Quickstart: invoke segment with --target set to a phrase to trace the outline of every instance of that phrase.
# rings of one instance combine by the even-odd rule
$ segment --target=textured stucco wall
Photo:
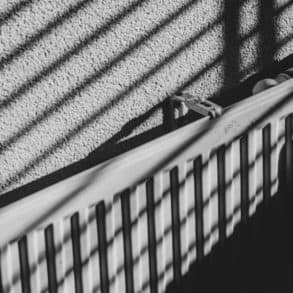
[[[253,0],[114,0],[0,0],[0,184],[2,193],[22,185],[82,159],[121,130],[126,123],[150,110],[178,89],[187,88],[194,93],[207,98],[216,96],[225,89],[234,86],[267,63],[283,58],[292,53],[293,1]],[[159,108],[132,132],[133,136],[161,124],[163,120],[162,112]]]

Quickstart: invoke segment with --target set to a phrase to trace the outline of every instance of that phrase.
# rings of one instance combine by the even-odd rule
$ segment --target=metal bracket
[[[181,102],[185,104],[187,108],[200,114],[206,116],[210,116],[211,118],[215,118],[221,115],[223,111],[222,107],[208,100],[202,98],[196,97],[188,93],[181,93],[183,94],[176,95],[172,98],[176,101],[177,101]]]

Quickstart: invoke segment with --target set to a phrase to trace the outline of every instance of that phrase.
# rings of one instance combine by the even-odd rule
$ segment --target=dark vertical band
[[[197,252],[198,260],[200,261],[203,259],[204,255],[204,241],[203,220],[203,201],[202,180],[202,159],[203,158],[199,157],[194,161],[194,167],[195,189],[195,203],[196,231],[196,240]]]
[[[98,248],[100,263],[100,272],[101,292],[104,293],[108,293],[109,291],[109,280],[108,271],[107,250],[106,225],[106,210],[104,202],[100,202],[96,207],[97,233],[98,231]]]
[[[151,293],[157,293],[158,278],[157,275],[157,261],[156,256],[157,258],[156,249],[156,237],[155,218],[155,214],[154,191],[154,182],[153,177],[146,182],[147,204],[147,208],[148,228],[149,250],[149,259],[150,281],[150,289]]]
[[[76,293],[81,293],[83,292],[82,279],[82,265],[81,258],[80,241],[80,237],[81,235],[80,230],[79,219],[79,215],[80,214],[76,213],[71,217],[71,237],[72,241],[73,257],[74,273],[75,287]]]
[[[181,256],[180,233],[180,220],[179,193],[179,184],[183,184],[178,182],[178,169],[177,167],[173,169],[172,169],[170,173],[171,191],[171,200],[172,222],[172,235],[173,257],[173,265],[174,277],[175,281],[179,281],[181,277]]]
[[[226,188],[226,180],[225,159],[225,146],[221,146],[223,147],[220,147],[217,153],[217,165],[218,171],[217,169],[218,179],[218,190],[219,202],[218,206],[219,220],[219,239],[221,244],[226,238],[226,192],[225,194]]]
[[[131,230],[131,226],[130,203],[130,194],[129,189],[121,194],[121,198],[122,218],[123,236],[124,248],[124,253],[125,259],[124,257],[125,274],[126,288],[126,292],[130,292],[130,293],[134,292],[133,271],[133,255],[132,251]]]

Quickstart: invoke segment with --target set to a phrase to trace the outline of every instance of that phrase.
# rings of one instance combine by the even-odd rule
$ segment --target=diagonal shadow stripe
[[[279,42],[277,45],[277,49],[282,49],[280,48],[286,45],[291,41],[292,41],[293,37],[293,33],[289,34],[291,35],[288,35],[280,41]]]
[[[70,100],[73,99],[76,94],[87,87],[90,83],[99,78],[114,66],[121,60],[127,56],[128,52],[122,53],[115,58],[112,62],[114,64],[108,64],[98,72],[83,83],[78,87],[74,89],[60,100],[47,109],[35,120],[27,124],[26,127],[21,130],[10,138],[5,142],[3,142],[0,152],[12,145],[15,141],[26,134],[37,124],[43,121],[57,109]],[[189,9],[191,4],[192,6],[194,1],[190,1],[187,6],[184,6],[170,17],[169,17],[160,24],[153,29],[148,36],[155,34],[161,27],[167,25],[171,21],[173,17],[178,17],[183,10]],[[210,64],[205,68],[205,70],[195,74],[189,81],[182,86],[180,90],[181,90],[189,86],[193,83],[198,79],[200,74],[202,74],[209,69],[216,65],[222,59],[222,53]],[[221,22],[221,18],[220,18],[210,26],[193,38],[186,43],[186,46],[190,46],[194,38],[199,38],[209,30]],[[144,37],[138,40],[135,44],[128,49],[130,51],[141,45],[146,39]],[[256,28],[248,33],[241,41],[252,36],[254,34],[258,32]],[[100,111],[103,113],[106,111]],[[248,71],[247,67],[245,70]],[[105,70],[105,72],[102,71]]]
[[[293,37],[293,33],[286,36],[286,37],[279,41],[276,45],[276,51],[282,49],[282,47],[286,45],[291,41],[292,41]],[[251,64],[251,65],[247,67],[242,69],[240,74],[243,75],[241,74],[246,74],[251,71],[250,70],[254,68],[254,66],[257,66],[257,64]]]
[[[0,16],[0,29],[2,25],[11,18],[12,18],[18,13],[23,10],[27,7],[31,5],[32,5],[35,0],[24,0],[15,4],[13,7],[6,11],[1,13]]]
[[[111,103],[107,105],[102,110],[94,114],[86,120],[80,125],[75,128],[62,139],[62,138],[50,147],[45,150],[43,154],[35,159],[19,171],[6,180],[3,185],[3,189],[8,187],[21,177],[25,176],[25,173],[33,168],[37,165],[43,160],[47,158],[51,153],[60,147],[70,139],[74,137],[80,131],[93,121],[102,113],[110,109],[112,104]],[[181,91],[188,87],[193,83],[199,78],[201,74],[212,68],[219,62],[221,61],[222,55],[220,55],[210,64],[205,68],[199,72],[190,77],[184,84],[175,89],[171,95]],[[159,64],[145,75],[143,76],[127,89],[116,97],[118,100],[122,99],[137,86],[147,79],[164,65],[165,61]],[[183,48],[181,48],[168,57],[167,59],[173,59],[175,55],[179,54],[180,50],[184,49],[184,45]],[[251,33],[246,36],[247,37],[256,32],[252,31]]]
[[[78,86],[71,90],[55,103],[46,108],[35,120],[31,121],[15,134],[2,143],[0,150],[0,154],[7,148],[13,144],[21,137],[25,135],[32,130],[34,126],[40,123],[46,119],[56,111],[56,110],[75,98],[75,97],[79,92],[84,90],[94,82],[105,75],[105,74],[120,62],[126,58],[132,51],[136,49],[143,44],[152,36],[159,32],[164,26],[166,26],[177,17],[184,11],[190,7],[190,5],[194,3],[194,0],[192,0],[189,5],[182,8],[163,21],[152,30],[148,35],[143,37],[138,40],[127,49],[114,58],[111,62],[107,64],[98,71],[93,74],[80,83]],[[145,74],[146,78],[142,77],[137,80],[143,80],[140,82],[134,81],[135,87],[140,84],[147,79],[156,72],[162,67],[172,60],[184,50],[192,45],[198,39],[212,28],[209,26],[199,33],[195,34],[191,39],[187,41],[157,65],[152,69]],[[113,103],[110,103],[105,106],[107,110]],[[219,20],[213,25],[218,25],[221,21]],[[104,113],[106,110],[101,109],[100,113]],[[129,89],[134,86],[128,86]]]
[[[11,63],[15,59],[19,57],[34,46],[43,38],[49,34],[55,29],[60,26],[67,21],[81,10],[95,0],[83,0],[78,2],[72,6],[66,11],[49,22],[46,26],[35,33],[31,36],[27,38],[25,42],[19,45],[8,54],[0,59],[0,70],[3,70],[3,68]]]
[[[122,60],[135,49],[141,45],[150,37],[155,34],[161,29],[172,21],[192,5],[194,5],[195,1],[191,1],[184,6],[166,19],[164,20],[157,26],[146,36],[140,39],[133,45],[124,52],[119,55],[109,64],[108,64],[103,68],[101,68],[100,77],[98,72],[96,78],[99,78],[119,62]],[[69,93],[67,98],[62,99],[48,108],[36,119],[27,124],[24,128],[11,137],[5,142],[2,143],[2,147],[0,148],[0,152],[12,145],[15,141],[26,134],[37,124],[41,122],[54,112],[58,108],[62,106],[67,101],[72,99],[80,90],[83,90],[83,84],[75,91],[74,89]],[[243,37],[242,41],[247,38],[248,38],[257,32],[257,27]],[[221,17],[211,27],[207,28],[210,29],[221,22]],[[217,60],[206,68],[210,68],[215,65],[220,59],[215,59]],[[198,77],[197,75],[192,79],[190,80],[189,84],[195,81]],[[278,10],[278,13],[284,9],[284,6]],[[23,91],[22,87],[21,85],[19,93]],[[85,81],[85,87],[87,87],[87,81]],[[202,31],[198,37],[200,37],[203,33]],[[26,85],[25,90],[29,89]],[[205,28],[204,34],[207,30]],[[250,70],[246,68],[245,71]],[[189,85],[185,85],[186,88]]]
[[[16,180],[20,177],[24,176],[24,174],[35,166],[39,164],[42,160],[49,156],[54,150],[60,147],[69,139],[75,136],[77,134],[74,132],[79,132],[98,117],[101,112],[100,110],[99,113],[96,113],[83,122],[83,123],[75,128],[72,132],[65,136],[65,138],[61,139],[54,144],[50,147],[45,150],[43,154],[35,159],[27,165],[21,170],[16,173],[6,180],[3,185],[3,189],[11,185]],[[129,92],[133,90],[136,86],[140,84],[145,80],[149,78],[153,73],[159,70],[159,67],[165,65],[163,64],[157,66],[150,71],[144,76],[138,80],[132,85],[117,97],[119,99],[123,98]],[[187,82],[176,90],[181,90],[186,87],[190,85],[198,77],[195,75]],[[171,55],[174,55],[167,58],[171,60],[175,55],[180,52],[175,52]],[[105,110],[109,109],[111,105],[106,105]],[[169,60],[164,60],[167,61]]]
[[[172,92],[170,96],[174,95],[175,94],[184,90],[193,84],[198,78],[199,77],[197,73],[192,76],[181,86],[175,91]],[[240,41],[241,43],[258,33],[258,31],[260,28],[260,24],[256,26],[250,31],[242,37]],[[207,65],[205,69],[211,69],[219,63],[222,59],[223,55],[220,55],[214,59],[214,61]],[[279,49],[287,43],[293,38],[293,33],[282,40],[276,45],[278,49]],[[281,13],[287,8],[293,4],[293,0],[285,5],[276,10],[276,15],[280,14]],[[239,74],[240,76],[254,69],[255,65],[256,64],[251,64],[251,65],[241,70]]]
[[[91,41],[99,37],[95,34],[103,33],[101,32],[107,30],[111,27],[111,22],[105,24],[102,28],[97,30],[96,32],[85,39],[81,42],[75,47],[60,58],[55,61],[50,65],[34,76],[25,83],[18,88],[19,89],[14,90],[8,98],[0,103],[0,109],[4,108],[8,106],[17,101],[20,96],[24,94],[31,88],[41,81],[47,76],[63,64],[68,61],[71,57],[79,52],[85,46],[89,45]],[[281,13],[285,9],[293,3],[290,2],[276,10],[276,14]],[[122,16],[127,12],[123,11],[121,14],[117,15],[117,18],[113,19],[113,22],[117,23]],[[243,38],[248,38],[248,36],[256,32],[257,29],[259,29],[259,24],[255,29]],[[129,14],[133,7],[130,7],[126,9]],[[190,2],[186,4],[186,8],[190,8]]]
[[[113,19],[104,24],[101,28],[98,28],[95,32],[91,34],[80,42],[70,50],[59,58],[43,69],[28,80],[12,92],[6,100],[0,102],[0,110],[6,108],[17,101],[20,97],[50,74],[57,70],[60,67],[70,60],[73,56],[78,54],[82,50],[93,42],[97,40],[114,26],[118,24],[125,16],[131,13],[146,0],[140,0],[135,2],[134,6],[129,7],[121,12]],[[107,65],[102,68],[108,67],[107,71],[118,62],[123,60],[126,56],[130,55],[132,51],[140,46],[144,43],[150,38],[156,34],[173,21],[177,18],[185,11],[191,8],[198,0],[191,0],[188,2],[178,10],[170,15],[160,22],[152,29],[147,33],[117,56]]]
[[[31,88],[44,79],[50,74],[57,70],[57,69],[68,61],[75,55],[79,53],[83,48],[89,45],[96,40],[97,40],[104,34],[114,26],[118,24],[121,20],[129,14],[133,12],[142,2],[147,0],[138,0],[131,5],[127,7],[118,14],[103,25],[95,30],[95,32],[88,36],[66,53],[43,69],[28,80],[16,89],[10,94],[8,98],[0,102],[0,110],[7,107],[16,102],[18,98],[28,92]]]
[[[78,133],[84,129],[90,124],[94,122],[97,118],[112,108],[112,102],[110,102],[96,112],[91,115],[81,123],[74,128],[63,137],[49,147],[44,150],[43,155],[38,156],[38,157],[30,162],[30,163],[10,177],[2,184],[2,189],[6,188],[12,184],[19,176],[24,176],[26,172],[27,172],[33,168],[50,155],[54,151],[59,148],[65,143],[74,138]],[[181,52],[190,46],[195,42],[198,37],[196,34],[192,39],[188,40],[189,41],[178,48],[161,62],[137,79],[134,83],[129,86],[119,94],[114,97],[113,101],[120,102],[124,99],[134,90],[139,86],[145,82],[170,62],[176,58]],[[40,122],[55,111],[56,107],[59,107],[66,102],[73,99],[76,94],[86,88],[103,73],[100,72],[91,76],[88,79],[62,98],[59,102],[50,107],[43,115],[38,118],[38,121],[32,122],[28,125],[21,135],[24,135],[28,130],[32,129],[35,124]],[[13,136],[13,141],[17,140],[17,136]],[[4,148],[8,146],[4,143]],[[12,140],[10,138],[10,145]]]
[[[275,11],[278,11],[280,13],[291,7],[293,5],[293,1],[288,1],[288,2],[283,5],[282,5],[275,9]]]
[[[0,102],[0,110],[9,106],[13,103],[17,101],[20,96],[26,93],[34,86],[56,70],[71,59],[72,57],[76,55],[84,48],[100,38],[104,34],[114,26],[118,24],[125,17],[129,14],[133,12],[136,8],[140,6],[143,1],[149,1],[147,0],[138,0],[131,5],[127,7],[114,17],[97,29],[91,34],[74,46],[73,48],[53,62],[44,68],[25,82],[11,93],[8,98]]]
[[[53,152],[71,139],[75,137],[77,133],[81,131],[94,121],[101,115],[113,107],[111,102],[89,117],[71,131],[64,137],[59,139],[58,141],[46,149],[43,154],[39,156],[28,164],[23,168],[8,178],[2,185],[2,190],[8,187],[21,177],[25,176],[26,172],[32,169],[39,164],[45,159]],[[157,72],[163,67],[174,59],[178,55],[195,41],[199,37],[196,35],[178,48],[171,54],[149,71],[138,79],[131,85],[122,92],[115,97],[115,101],[120,101],[126,98],[127,95]],[[221,61],[222,55],[221,53],[214,61],[205,68],[191,76],[185,83],[174,90],[171,94],[172,95],[183,90],[188,87],[198,79],[203,73],[212,68],[219,62]],[[94,75],[87,80],[85,84],[82,84],[82,87],[70,93],[72,95],[76,94],[79,91],[83,89],[94,80],[95,80],[96,76]],[[200,36],[205,33],[201,31]],[[251,32],[252,35],[255,32]],[[68,99],[66,96],[64,99]]]
[[[284,11],[292,6],[293,6],[293,1],[289,1],[291,2],[285,3],[287,4],[275,9],[272,13],[272,17],[276,17],[284,12]],[[253,27],[254,28],[242,36],[242,38],[246,38],[250,35],[251,36],[257,32],[263,30],[263,23],[259,22]]]

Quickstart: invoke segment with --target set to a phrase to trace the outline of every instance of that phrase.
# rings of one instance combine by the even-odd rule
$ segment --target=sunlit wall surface
[[[0,184],[2,193],[20,186],[83,159],[93,151],[113,140],[129,122],[143,116],[126,134],[133,136],[162,124],[164,120],[164,114],[159,104],[178,90],[187,89],[195,94],[206,98],[215,97],[225,90],[234,86],[267,64],[285,57],[292,53],[293,1],[286,0],[176,0],[0,0]]]

